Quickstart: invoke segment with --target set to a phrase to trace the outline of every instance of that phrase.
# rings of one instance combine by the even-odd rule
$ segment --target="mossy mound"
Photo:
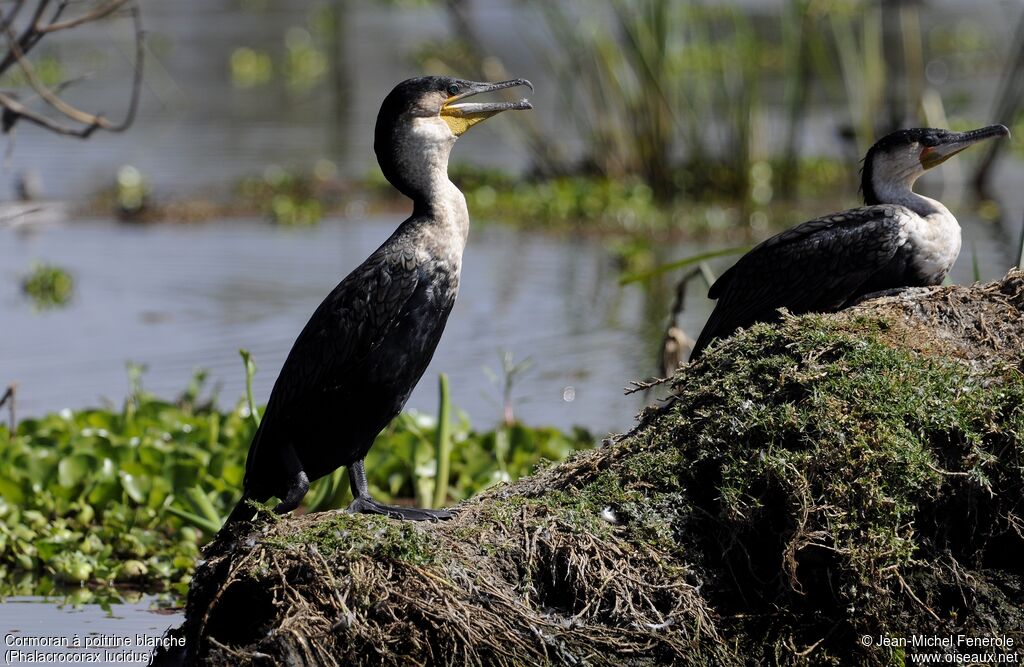
[[[210,546],[193,582],[183,631],[191,658],[206,664],[540,664],[595,665],[803,663],[824,664],[901,664],[910,653],[1021,651],[1024,635],[1024,274],[1016,272],[991,285],[913,290],[834,315],[787,318],[779,325],[754,327],[716,347],[671,379],[671,399],[642,415],[639,427],[609,446],[584,453],[514,484],[494,488],[461,505],[456,520],[435,524],[412,524],[334,512],[264,521],[248,534],[224,535]],[[926,648],[865,645],[864,637],[898,640],[915,636],[953,638],[954,645]],[[978,649],[957,644],[957,636],[1009,639],[1013,646]]]

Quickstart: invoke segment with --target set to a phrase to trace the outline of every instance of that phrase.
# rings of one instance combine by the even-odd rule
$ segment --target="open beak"
[[[929,169],[938,165],[974,144],[987,139],[997,137],[1009,137],[1009,129],[1002,125],[993,125],[978,129],[950,135],[940,145],[926,148],[921,153],[920,160],[923,167]]]
[[[474,125],[505,110],[525,110],[533,108],[531,103],[525,98],[515,102],[486,102],[476,103],[459,101],[468,97],[484,93],[520,86],[526,86],[533,90],[532,84],[527,79],[515,79],[496,83],[485,83],[471,82],[466,90],[447,99],[440,111],[441,118],[445,120],[455,135],[459,136]]]

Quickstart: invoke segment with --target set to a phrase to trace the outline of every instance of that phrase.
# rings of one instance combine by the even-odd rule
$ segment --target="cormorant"
[[[524,79],[485,83],[435,76],[410,79],[398,84],[383,101],[376,123],[374,150],[387,181],[414,202],[413,214],[367,259],[338,284],[315,311],[293,345],[277,380],[248,454],[242,497],[227,522],[253,517],[247,498],[264,502],[274,495],[281,501],[273,510],[280,514],[298,507],[312,482],[346,465],[354,499],[348,510],[414,520],[450,518],[450,512],[389,506],[375,501],[368,491],[364,460],[376,437],[401,410],[431,359],[456,298],[469,221],[465,197],[447,176],[449,153],[459,136],[480,121],[506,110],[533,108],[526,99],[515,102],[463,102],[472,95],[532,84]]]
[[[994,125],[966,132],[926,128],[902,130],[883,137],[869,149],[863,164],[861,187],[865,206],[808,221],[764,241],[742,257],[711,286],[707,296],[718,301],[694,347],[690,360],[696,359],[713,339],[729,337],[737,328],[778,318],[777,309],[785,307],[793,314],[836,311],[872,293],[907,287],[940,285],[957,258],[961,245],[960,225],[941,202],[912,192],[913,185],[924,172],[981,140],[1010,135],[1005,125]]]

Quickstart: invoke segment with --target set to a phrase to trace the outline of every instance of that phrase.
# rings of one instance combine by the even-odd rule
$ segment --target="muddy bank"
[[[759,326],[720,345],[671,379],[672,399],[642,415],[639,425],[616,443],[582,454],[511,485],[494,488],[459,506],[457,519],[440,524],[414,524],[336,513],[262,520],[253,531],[228,536],[209,546],[191,587],[184,633],[191,659],[202,664],[561,664],[567,665],[730,664],[900,664],[911,652],[1024,652],[1024,339],[1024,274],[1016,271],[1000,282],[974,287],[922,289],[871,302],[837,315],[790,318],[777,326]],[[880,646],[915,636],[953,638],[951,646]],[[988,641],[985,648],[964,646],[957,635]]]

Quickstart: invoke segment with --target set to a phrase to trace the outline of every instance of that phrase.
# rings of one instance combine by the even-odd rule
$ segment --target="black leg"
[[[452,518],[452,513],[445,510],[432,510],[385,505],[374,500],[369,494],[364,465],[364,461],[360,460],[348,466],[348,470],[351,488],[354,499],[347,509],[349,513],[381,514],[393,518],[416,521],[431,520],[444,520]]]
[[[308,491],[310,483],[307,474],[303,469],[301,463],[292,447],[289,445],[284,448],[284,456],[285,476],[289,481],[289,486],[279,504],[273,509],[276,514],[283,514],[295,509],[301,502]]]

